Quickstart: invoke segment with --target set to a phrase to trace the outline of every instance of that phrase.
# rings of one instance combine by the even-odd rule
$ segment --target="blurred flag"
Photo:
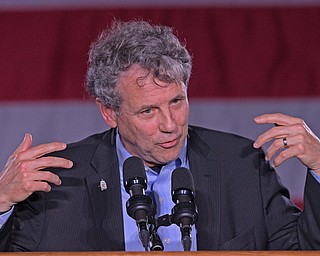
[[[103,122],[93,100],[86,96],[84,86],[88,50],[91,42],[115,19],[127,20],[136,19],[143,19],[155,24],[161,24],[175,27],[177,35],[186,45],[193,57],[194,68],[189,87],[189,93],[191,108],[190,123],[235,133],[254,139],[271,126],[259,126],[253,123],[254,116],[264,113],[281,112],[304,118],[314,132],[320,136],[320,120],[317,115],[320,110],[320,1],[185,1],[183,6],[179,1],[166,1],[156,6],[154,1],[141,1],[139,6],[133,6],[130,1],[102,1],[11,1],[1,1],[0,14],[0,29],[2,36],[0,43],[0,121],[1,146],[0,165],[4,165],[7,158],[20,142],[27,131],[33,134],[35,144],[57,140],[71,142],[108,128]],[[296,201],[301,200],[304,185],[305,167],[295,160],[290,160],[278,169],[278,173]]]

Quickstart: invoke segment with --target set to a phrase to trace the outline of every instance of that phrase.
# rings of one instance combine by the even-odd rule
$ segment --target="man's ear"
[[[110,107],[103,104],[100,99],[96,99],[96,103],[105,122],[108,125],[112,128],[118,127],[117,126],[117,116],[114,110]]]

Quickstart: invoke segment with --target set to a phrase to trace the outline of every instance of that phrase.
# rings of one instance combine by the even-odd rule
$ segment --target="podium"
[[[254,255],[261,256],[300,256],[304,255],[309,256],[320,256],[320,251],[209,251],[187,252],[164,252],[159,252],[6,252],[0,253],[0,256],[8,256],[23,255],[30,256],[28,255],[41,256],[158,256],[162,255],[171,256],[176,256],[180,255],[189,256],[256,256]]]

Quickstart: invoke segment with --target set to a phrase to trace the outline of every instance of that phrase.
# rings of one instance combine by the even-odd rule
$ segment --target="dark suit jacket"
[[[195,202],[198,207],[199,217],[197,224],[197,240],[198,250],[259,250],[320,249],[319,225],[320,221],[320,186],[308,173],[305,196],[305,210],[302,214],[288,198],[288,191],[279,184],[275,171],[264,160],[263,152],[252,147],[252,141],[238,136],[197,127],[189,127],[188,156],[197,194]],[[0,250],[29,251],[67,251],[124,250],[123,227],[118,163],[116,154],[114,129],[103,133],[97,134],[77,143],[70,144],[66,150],[54,154],[71,159],[74,163],[72,170],[58,169],[52,170],[62,178],[62,185],[58,187],[54,186],[50,193],[37,192],[16,206],[12,216],[0,232]],[[107,190],[101,191],[99,185],[101,178],[107,182]]]

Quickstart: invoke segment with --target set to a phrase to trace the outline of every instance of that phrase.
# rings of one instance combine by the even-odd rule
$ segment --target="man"
[[[123,177],[123,162],[132,155],[143,159],[148,181],[147,195],[153,198],[155,206],[155,218],[169,213],[174,205],[171,199],[170,181],[173,170],[178,167],[184,167],[190,170],[193,176],[195,188],[195,203],[198,208],[198,220],[192,228],[192,250],[265,250],[320,249],[319,227],[320,217],[319,197],[320,193],[320,142],[302,120],[281,114],[269,114],[256,117],[257,124],[272,123],[277,125],[259,137],[255,143],[239,136],[188,125],[189,105],[187,95],[187,88],[191,70],[191,57],[169,28],[161,26],[153,26],[141,20],[126,23],[115,22],[110,30],[105,31],[91,47],[87,80],[87,90],[95,99],[104,120],[111,129],[67,146],[63,143],[50,143],[32,147],[31,134],[26,134],[23,142],[10,157],[0,177],[0,207],[2,226],[0,233],[0,250],[27,251],[43,251],[144,250],[140,242],[135,221],[127,215],[125,203],[131,196],[125,191]],[[274,170],[265,159],[269,160],[280,151],[273,163],[277,166],[290,157],[296,157],[309,168],[305,194],[305,209],[302,213],[289,199],[288,192],[278,181]],[[168,227],[160,227],[158,231],[166,250],[182,250],[179,226],[172,225]],[[260,147],[270,140],[274,140],[265,156]]]

